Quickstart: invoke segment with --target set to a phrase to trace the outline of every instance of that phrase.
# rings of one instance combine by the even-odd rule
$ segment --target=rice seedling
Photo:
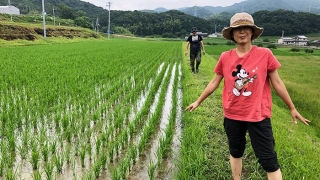
[[[85,180],[94,180],[95,179],[95,175],[93,171],[88,171],[86,177],[85,175]]]
[[[16,142],[15,137],[13,133],[8,133],[7,135],[7,139],[10,153],[11,152],[14,153],[16,149]],[[12,130],[11,132],[13,132]]]
[[[44,144],[41,148],[42,157],[44,162],[47,162],[49,157],[50,151],[49,143],[47,142],[45,143]]]
[[[44,167],[44,170],[46,177],[47,180],[53,180],[54,178],[54,173],[53,175],[54,169],[54,162],[47,162],[46,164],[45,162],[43,169]]]
[[[120,173],[119,174],[118,169],[114,169],[112,172],[112,179],[115,180],[121,180],[122,179]]]
[[[101,140],[101,139],[96,137],[95,140],[96,138],[95,145],[96,149],[96,153],[99,155],[100,154]]]
[[[102,152],[104,153],[101,153],[99,157],[99,161],[101,162],[101,167],[102,169],[106,169],[107,162],[107,158],[108,158],[106,153]]]
[[[87,129],[87,131],[85,132],[87,143],[90,143],[91,142],[92,130],[91,129]]]
[[[17,148],[21,158],[22,159],[24,160],[27,159],[28,153],[28,147],[22,145],[18,145],[18,147]]]
[[[6,169],[6,173],[5,178],[7,180],[16,180],[17,178],[17,172],[10,168],[11,169]]]
[[[57,143],[55,140],[53,140],[50,146],[50,150],[51,154],[55,154],[56,153]]]
[[[67,164],[70,164],[72,156],[71,151],[71,146],[69,143],[66,147],[64,154],[64,158],[65,158]]]
[[[79,153],[80,155],[81,165],[84,169],[85,165],[85,159],[86,151],[87,149],[85,144],[83,144],[80,149]]]
[[[154,180],[155,178],[155,172],[157,165],[157,163],[154,163],[151,159],[148,166],[148,175],[150,180]]]
[[[129,169],[130,165],[130,160],[127,158],[126,158],[122,161],[121,161],[119,166],[120,176],[122,179],[125,179],[127,175],[127,170]]]
[[[137,163],[136,162],[137,152],[137,147],[135,146],[131,146],[129,151],[130,155],[130,159],[131,159],[133,164]]]
[[[89,160],[92,160],[92,147],[90,143],[88,146],[87,144],[87,150],[89,158]]]
[[[101,164],[102,166],[101,161],[96,161],[93,166],[93,173],[96,179],[98,179],[100,175],[101,169]]]
[[[108,151],[109,155],[109,159],[111,163],[114,161],[114,150],[115,152],[114,148],[115,150],[114,146],[115,148],[114,142],[112,142],[109,147]]]
[[[62,173],[62,171],[64,163],[64,157],[63,153],[62,156],[59,152],[59,155],[57,152],[54,156],[54,163],[57,170],[57,172]]]
[[[30,163],[32,164],[33,170],[38,170],[39,166],[40,156],[38,149],[38,143],[33,141],[32,142],[34,143],[31,143],[31,158]]]
[[[3,159],[3,157],[1,157],[0,160],[0,177],[3,177],[4,175],[5,163]]]
[[[43,178],[41,177],[42,175],[39,171],[35,171],[32,175],[33,180],[40,180]]]

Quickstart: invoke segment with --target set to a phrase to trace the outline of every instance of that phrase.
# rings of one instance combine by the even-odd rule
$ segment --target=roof
[[[8,5],[6,6],[0,6],[0,10],[1,9],[13,8],[18,9],[17,7],[10,5],[11,6]]]
[[[295,36],[302,39],[306,39],[307,37],[303,35],[297,35],[299,36]]]
[[[289,37],[284,37],[280,39],[287,40],[293,40],[293,38]]]

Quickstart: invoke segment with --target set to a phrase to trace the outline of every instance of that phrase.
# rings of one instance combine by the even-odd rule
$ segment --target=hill
[[[48,15],[52,15],[54,11],[56,15],[62,14],[67,12],[71,9],[65,9],[61,8],[61,5],[63,5],[71,8],[73,15],[80,10],[86,13],[90,19],[96,18],[98,16],[102,13],[106,11],[106,10],[101,7],[98,7],[90,3],[78,0],[45,0],[45,10]],[[11,1],[11,5],[15,6],[20,9],[21,14],[38,14],[42,12],[42,2],[38,0],[13,0],[15,1]],[[8,0],[0,0],[0,6],[4,6],[8,4]]]
[[[245,0],[241,2],[233,4],[234,5],[224,7],[218,6],[215,7],[211,6],[198,6],[179,8],[178,10],[185,13],[190,15],[204,18],[207,17],[224,12],[228,12],[232,14],[243,11],[247,12],[251,14],[258,11],[263,10],[267,10],[272,11],[281,9],[286,10],[291,10],[297,12],[309,12],[313,13],[318,14],[320,13],[320,1],[316,0],[267,0],[269,1],[263,0]],[[156,8],[153,12],[158,12]],[[160,10],[163,12],[163,9]]]
[[[228,12],[232,14],[243,11],[247,12],[251,14],[258,11],[263,10],[268,10],[270,11],[282,9],[285,10],[291,10],[295,12],[309,12],[313,13],[318,14],[320,13],[320,0],[267,0],[269,1],[262,0],[246,0],[234,4],[230,6],[223,7],[219,6],[203,6],[183,7],[176,9],[189,15],[203,18],[207,17],[224,12]],[[45,8],[48,15],[52,14],[54,9],[57,14],[62,13],[58,11],[66,11],[66,9],[62,9],[56,8],[62,4],[71,8],[75,13],[80,10],[85,12],[92,21],[94,19],[103,13],[107,11],[101,7],[98,7],[90,3],[79,0],[45,0]],[[10,3],[19,8],[22,14],[29,14],[38,13],[42,12],[42,6],[41,1],[37,0],[15,0]],[[159,13],[165,12],[170,10],[163,7],[159,7],[153,10],[146,9],[138,11],[146,12]],[[0,7],[8,4],[8,0],[0,0]]]

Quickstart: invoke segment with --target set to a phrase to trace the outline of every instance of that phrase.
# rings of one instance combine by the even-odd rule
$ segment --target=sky
[[[220,6],[229,6],[246,0],[204,0],[200,1],[194,0],[104,0],[80,0],[82,1],[89,2],[97,6],[102,7],[105,9],[110,8],[106,6],[108,2],[112,2],[111,3],[110,9],[113,10],[138,10],[151,9],[151,10],[155,9],[159,7],[163,7],[167,9],[176,9],[185,7],[202,6],[215,6],[213,7]]]

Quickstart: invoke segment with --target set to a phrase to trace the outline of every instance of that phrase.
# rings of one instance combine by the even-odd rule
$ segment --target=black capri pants
[[[258,161],[266,172],[273,172],[277,171],[280,167],[278,162],[277,155],[274,149],[275,143],[272,131],[271,122],[269,117],[259,122],[249,122],[229,119],[225,117],[224,120],[224,127],[227,135],[230,155],[235,158],[241,158],[244,153],[246,142],[246,134],[248,130],[251,141],[252,147],[258,160]]]

